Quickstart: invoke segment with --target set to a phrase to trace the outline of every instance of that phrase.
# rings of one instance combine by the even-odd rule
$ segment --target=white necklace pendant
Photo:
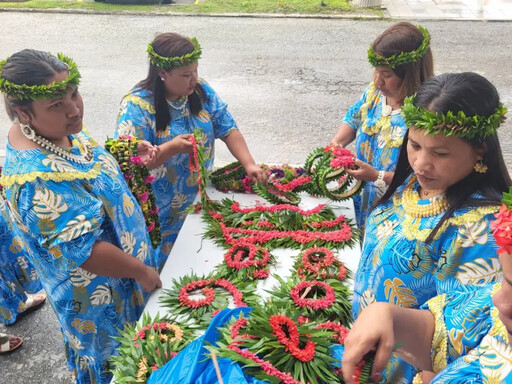
[[[387,104],[387,101],[385,96],[383,96],[382,99],[382,116],[390,116],[392,112],[392,108],[391,106]]]
[[[183,96],[178,99],[179,100],[173,101],[169,101],[168,99],[168,103],[171,108],[177,111],[183,111],[186,106],[187,98],[188,97]]]

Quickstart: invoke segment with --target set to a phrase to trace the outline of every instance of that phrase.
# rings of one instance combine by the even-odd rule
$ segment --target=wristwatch
[[[379,171],[378,174],[378,176],[374,183],[375,186],[380,189],[385,189],[387,186],[386,182],[384,180],[385,171]]]

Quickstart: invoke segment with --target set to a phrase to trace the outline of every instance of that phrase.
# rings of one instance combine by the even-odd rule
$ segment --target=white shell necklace
[[[382,116],[389,116],[392,114],[393,110],[392,106],[388,104],[387,105],[387,100],[386,96],[382,95],[382,103],[381,105],[382,109],[382,113],[381,111]],[[399,111],[400,111],[400,109],[396,110]]]
[[[76,155],[72,153],[68,150],[56,145],[45,138],[40,136],[36,134],[33,128],[28,125],[23,124],[19,122],[20,129],[23,135],[28,139],[36,143],[42,147],[59,156],[72,162],[83,164],[88,164],[92,162],[93,158],[93,153],[91,145],[84,139],[81,133],[76,136],[81,145],[86,149],[86,153],[83,155]]]
[[[177,111],[183,111],[186,106],[187,101],[187,97],[185,96],[181,96],[178,100],[174,101],[167,100],[168,103],[170,107]]]

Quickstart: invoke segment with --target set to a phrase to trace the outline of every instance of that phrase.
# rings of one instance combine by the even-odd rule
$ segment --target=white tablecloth
[[[218,246],[208,239],[203,239],[203,233],[206,227],[201,218],[201,214],[189,214],[186,219],[167,261],[160,275],[165,290],[173,287],[172,279],[178,278],[193,271],[198,275],[210,273],[214,267],[223,261],[224,249]],[[277,274],[281,277],[288,277],[295,257],[299,254],[299,250],[283,249],[276,249],[271,252],[277,259],[277,266],[271,269],[271,274]],[[231,198],[239,202],[243,206],[253,206],[258,202],[262,204],[267,204],[259,195],[234,193],[228,194],[222,193],[212,188],[208,188],[207,192],[211,199],[218,200],[225,198]],[[347,268],[355,273],[360,257],[360,246],[357,242],[352,249],[346,248],[339,251],[339,259],[344,262]],[[145,312],[154,317],[157,313],[164,315],[167,311],[159,305],[160,289],[153,292],[145,308]],[[328,204],[339,214],[343,214],[355,224],[355,217],[352,199],[344,202]],[[306,194],[301,194],[302,199],[300,207],[304,209],[310,209],[321,203],[328,203],[327,199],[310,197]],[[269,295],[263,290],[270,290],[276,283],[275,278],[270,277],[258,283],[258,292],[264,296]]]

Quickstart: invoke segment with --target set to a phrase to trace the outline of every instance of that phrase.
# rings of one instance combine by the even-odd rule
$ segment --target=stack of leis
[[[143,165],[141,159],[137,154],[137,146],[140,140],[128,135],[123,135],[116,139],[107,139],[105,145],[105,149],[111,153],[118,163],[130,189],[141,207],[153,247],[156,248],[161,242],[161,233],[157,206],[151,183],[153,182],[154,176],[150,174],[146,166]]]
[[[351,246],[357,238],[352,224],[342,216],[336,218],[335,213],[328,207],[321,205],[311,210],[305,211],[291,205],[258,206],[250,208],[241,208],[239,204],[227,199],[217,204],[217,211],[207,211],[203,216],[208,225],[205,236],[212,239],[220,245],[226,245],[230,246],[240,239],[249,243],[258,244],[265,247],[269,250],[279,247],[297,249],[304,245],[309,248],[314,245],[332,248],[341,248],[346,245]]]
[[[276,277],[281,285],[272,291],[272,300],[276,303],[286,303],[294,306],[296,311],[305,317],[311,320],[321,322],[338,320],[345,326],[349,326],[352,321],[350,291],[342,282],[337,279],[316,280],[304,281],[292,277],[285,281],[278,276]]]
[[[297,314],[290,308],[279,308],[270,304],[264,308],[257,308],[252,311],[249,318],[242,317],[230,323],[224,328],[220,328],[221,336],[216,347],[208,347],[221,357],[225,357],[242,364],[245,374],[273,383],[297,384],[302,383],[340,383],[342,379],[334,374],[333,365],[335,361],[329,354],[330,336],[331,332],[319,328],[313,323],[299,323]]]
[[[206,328],[210,322],[212,317],[221,310],[230,306],[230,299],[235,307],[257,306],[259,302],[259,298],[256,294],[254,285],[249,283],[239,282],[235,284],[223,278],[218,278],[212,275],[204,277],[200,277],[192,273],[183,277],[178,280],[173,280],[173,288],[167,290],[163,290],[160,299],[161,304],[174,316],[186,316],[186,318],[193,320],[201,327]],[[195,297],[200,294],[200,298]]]
[[[355,168],[355,156],[349,149],[328,146],[324,148],[318,148],[311,152],[308,156],[305,163],[305,169],[312,178],[311,182],[308,186],[307,191],[311,194],[317,196],[324,196],[336,201],[343,200],[351,197],[358,193],[363,185],[363,182],[356,180],[347,174],[346,170]],[[334,187],[330,187],[334,183]]]
[[[201,130],[196,130],[192,136],[191,135],[189,139],[193,146],[193,152],[189,159],[189,169],[191,174],[196,176],[198,187],[199,194],[201,199],[201,205],[204,207],[208,207],[211,203],[209,198],[205,191],[207,179],[207,171],[204,166],[205,162],[205,156],[203,147],[199,146],[198,143],[201,132]],[[190,210],[194,211],[197,208],[193,207]]]
[[[512,187],[509,192],[503,194],[503,204],[498,213],[495,221],[491,222],[491,226],[496,243],[500,248],[497,253],[512,255]]]
[[[292,204],[297,205],[301,200],[297,193],[298,192],[306,189],[311,180],[311,176],[307,175],[305,169],[293,167],[284,163],[282,166],[263,166],[268,176],[267,183],[265,184],[257,183],[252,187],[255,192],[268,201],[275,204]]]
[[[111,360],[115,367],[113,371],[116,383],[122,384],[137,383],[146,383],[152,373],[169,361],[191,341],[194,339],[194,329],[182,324],[178,325],[174,321],[160,320],[157,316],[153,321],[148,314],[144,314],[142,320],[134,327],[130,325],[126,325],[124,330],[120,332],[120,336],[114,338],[121,343],[118,349],[119,355],[113,356]]]
[[[323,280],[328,279],[337,279],[341,281],[345,280],[348,276],[347,270],[344,264],[336,258],[332,250],[325,247],[317,247],[315,246],[302,252],[294,266],[294,269],[301,280],[314,280],[319,279]]]
[[[233,281],[243,281],[247,279],[251,280],[258,279],[264,279],[268,277],[270,273],[269,269],[271,265],[275,265],[275,258],[264,248],[251,243],[247,243],[242,238],[234,243],[224,255],[224,262],[216,267],[217,274]]]

